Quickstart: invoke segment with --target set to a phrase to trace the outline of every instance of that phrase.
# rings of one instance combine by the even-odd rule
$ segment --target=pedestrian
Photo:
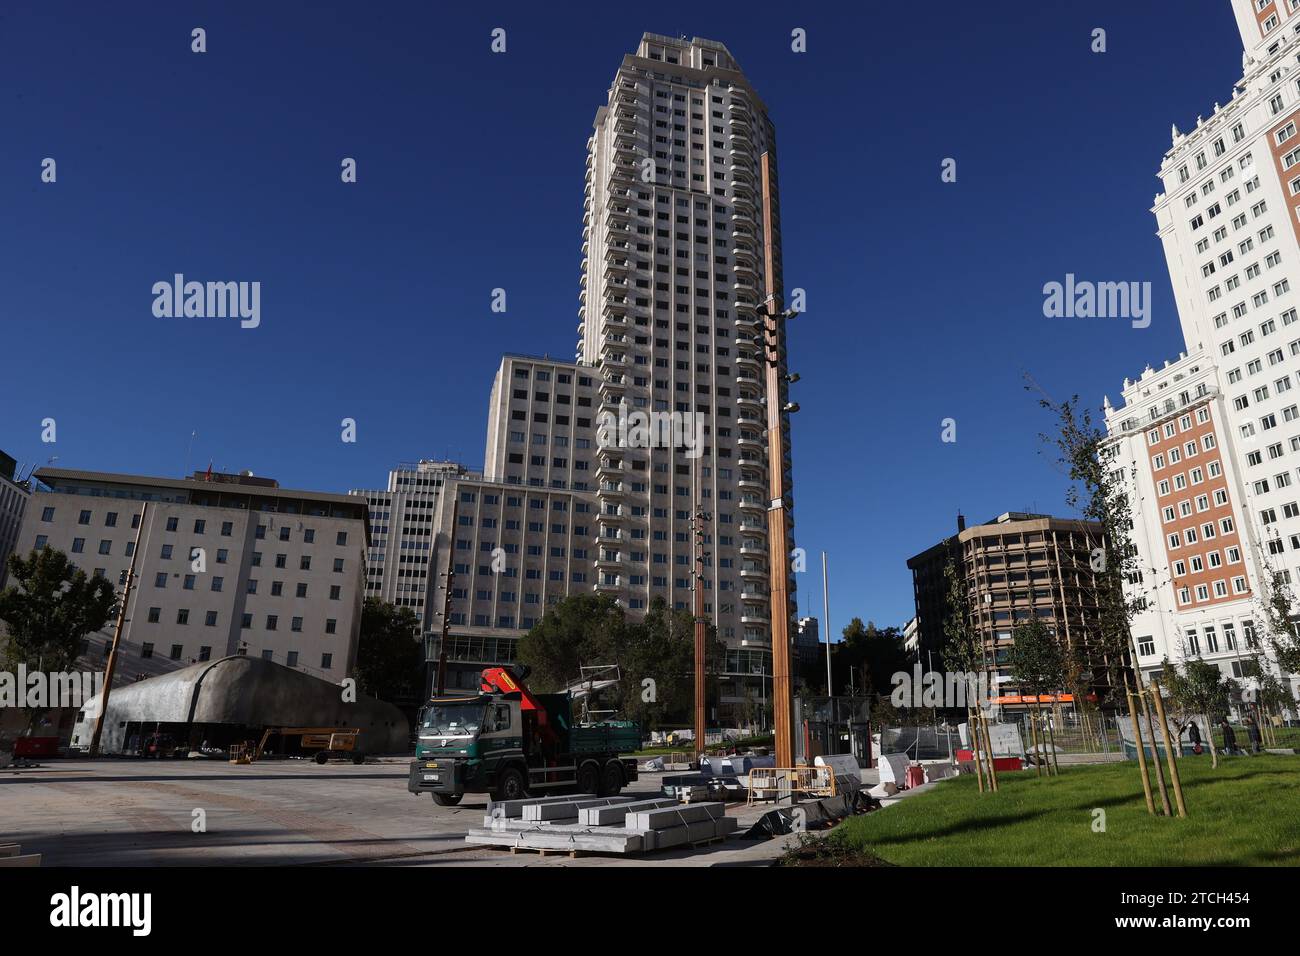
[[[1260,753],[1262,748],[1261,743],[1261,735],[1259,727],[1251,715],[1247,715],[1244,720],[1252,752],[1256,754]]]
[[[1190,720],[1188,726],[1188,734],[1192,747],[1193,753],[1199,754],[1203,753],[1202,740],[1199,728],[1195,720]]]
[[[1221,720],[1220,726],[1223,736],[1224,743],[1223,747],[1225,755],[1233,754],[1238,752],[1235,733],[1229,724],[1226,717]]]

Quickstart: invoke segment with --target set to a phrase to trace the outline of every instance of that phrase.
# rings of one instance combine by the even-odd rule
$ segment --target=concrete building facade
[[[49,547],[63,551],[85,572],[111,580],[121,595],[139,534],[135,587],[129,600],[116,673],[116,682],[126,682],[237,654],[274,661],[335,683],[348,676],[357,656],[369,514],[364,499],[343,495],[281,489],[274,481],[243,475],[196,474],[192,479],[172,479],[41,467],[33,474],[36,483],[17,545],[23,552]],[[102,667],[113,638],[113,623],[87,637],[87,660]],[[150,504],[144,521],[141,505]]]
[[[1104,662],[1098,658],[1100,579],[1093,569],[1093,554],[1103,548],[1099,523],[1008,511],[986,523],[969,527],[960,519],[956,535],[911,558],[917,612],[910,642],[921,662],[940,667],[948,586],[944,568],[951,559],[965,586],[972,623],[982,639],[992,674],[996,677],[1000,704],[1019,707],[1021,696],[1007,665],[1016,626],[1034,620],[1042,622],[1064,646],[1083,648],[1095,665],[1091,689],[1100,698],[1106,694]]]
[[[4,587],[6,581],[8,560],[17,543],[29,496],[26,484],[17,482],[16,461],[0,450],[0,588]]]
[[[349,494],[366,498],[369,507],[370,532],[365,595],[402,607],[410,608],[423,627],[427,624],[435,595],[431,593],[435,563],[434,548],[439,507],[446,487],[455,479],[481,477],[456,462],[421,459],[417,462],[403,463],[390,472],[386,488],[381,490],[351,490]]]

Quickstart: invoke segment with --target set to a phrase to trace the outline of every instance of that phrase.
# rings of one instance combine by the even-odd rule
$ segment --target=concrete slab
[[[527,805],[522,808],[522,819],[527,822],[570,820],[578,821],[580,811],[593,808],[600,808],[632,802],[635,798],[628,796],[611,797],[590,799],[575,798],[568,801],[557,801],[540,804]]]
[[[661,829],[688,824],[695,822],[716,819],[725,815],[725,804],[715,802],[685,805],[680,807],[644,811],[628,814],[625,823],[626,827],[637,830],[646,830]]]
[[[488,808],[488,815],[497,818],[521,818],[526,807],[568,802],[578,800],[598,798],[596,794],[571,794],[565,795],[531,798],[509,801],[489,801]]]
[[[668,798],[650,800],[632,801],[626,804],[603,807],[593,807],[580,810],[577,823],[590,826],[599,826],[622,825],[628,813],[632,813],[675,806],[678,801]]]

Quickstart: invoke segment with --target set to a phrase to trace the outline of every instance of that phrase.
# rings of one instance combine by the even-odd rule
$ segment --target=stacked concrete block
[[[686,805],[667,798],[639,799],[631,797],[596,798],[586,795],[491,803],[482,827],[469,830],[466,839],[467,843],[546,852],[630,854],[710,842],[724,838],[737,830],[737,820],[726,816],[724,803],[694,803]]]

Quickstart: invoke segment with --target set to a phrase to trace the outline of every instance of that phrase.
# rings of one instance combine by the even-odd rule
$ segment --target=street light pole
[[[826,660],[827,694],[828,698],[833,696],[832,681],[831,652],[831,636],[828,595],[827,558],[826,552],[822,550],[821,557],[822,561],[824,614],[823,624],[826,634]]]
[[[785,402],[787,374],[784,335],[785,320],[796,313],[782,311],[783,290],[779,276],[781,266],[776,215],[776,173],[773,154],[769,150],[760,157],[764,232],[763,245],[766,299],[758,310],[763,316],[762,338],[766,362],[765,386],[769,501],[768,514],[768,545],[773,676],[773,717],[776,766],[792,768],[794,756],[790,627],[791,612],[789,594],[791,556],[786,476],[786,415],[798,407]]]
[[[695,752],[698,758],[705,753],[705,737],[707,728],[706,709],[706,663],[707,621],[704,611],[703,584],[706,559],[704,548],[705,526],[712,516],[700,510],[693,515],[693,535],[695,551],[694,612],[694,720]]]

